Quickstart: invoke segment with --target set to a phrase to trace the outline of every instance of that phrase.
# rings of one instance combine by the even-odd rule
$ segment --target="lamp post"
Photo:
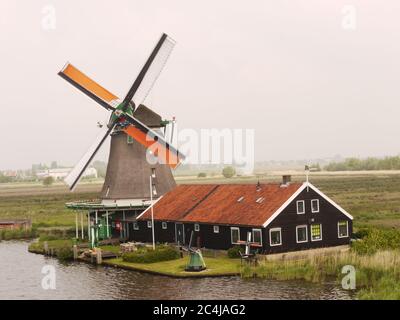
[[[150,199],[151,203],[150,203],[152,226],[152,236],[153,246],[153,250],[155,250],[155,237],[154,224],[154,220],[153,203],[153,188],[152,181],[152,177],[150,174]]]

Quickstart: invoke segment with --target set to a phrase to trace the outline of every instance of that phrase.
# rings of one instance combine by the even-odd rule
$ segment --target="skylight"
[[[265,198],[264,197],[260,197],[255,201],[258,203],[262,203],[263,202]]]
[[[242,202],[244,200],[244,196],[242,196],[238,198],[237,202]]]

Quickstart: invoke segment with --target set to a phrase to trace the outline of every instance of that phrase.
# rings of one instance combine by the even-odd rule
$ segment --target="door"
[[[182,223],[175,223],[175,240],[178,244],[183,245],[184,245],[185,236],[184,231],[184,227]]]

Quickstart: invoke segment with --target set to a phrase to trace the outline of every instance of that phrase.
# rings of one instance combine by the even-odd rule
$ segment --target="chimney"
[[[291,180],[291,175],[283,175],[282,178],[282,182],[281,186],[284,187],[288,186],[290,184]]]

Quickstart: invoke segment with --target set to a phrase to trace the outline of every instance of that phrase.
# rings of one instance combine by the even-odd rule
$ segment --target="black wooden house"
[[[349,244],[352,231],[352,223],[353,217],[337,204],[311,184],[305,183],[260,184],[256,185],[245,184],[197,185],[180,185],[160,198],[153,206],[153,212],[155,228],[155,241],[159,243],[165,242],[187,244],[193,230],[194,234],[194,246],[215,249],[227,249],[246,240],[249,232],[251,233],[251,241],[258,244],[259,252],[268,253],[274,253]],[[152,242],[152,233],[151,208],[147,208],[131,226],[129,232],[131,240],[148,242]]]

